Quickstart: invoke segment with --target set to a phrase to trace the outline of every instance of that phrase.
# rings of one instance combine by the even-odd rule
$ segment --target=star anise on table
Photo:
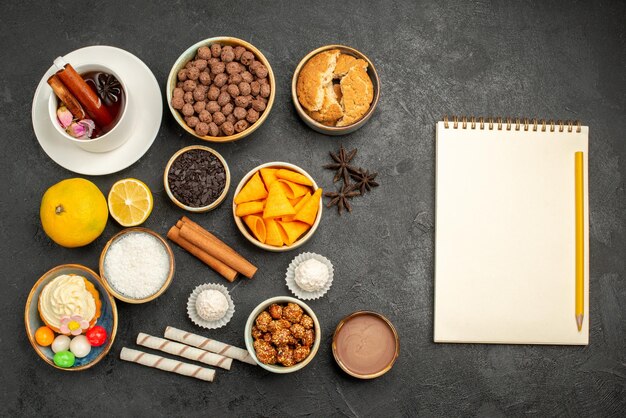
[[[350,176],[355,182],[351,187],[356,190],[359,190],[361,195],[364,195],[366,191],[371,191],[372,187],[378,187],[379,183],[375,181],[375,179],[378,173],[376,172],[370,173],[369,171],[362,168],[360,168],[355,172],[350,174]]]
[[[341,188],[337,191],[333,192],[325,192],[323,195],[332,199],[325,205],[329,208],[334,205],[337,205],[339,214],[341,215],[345,207],[350,213],[352,210],[351,204],[349,203],[349,199],[356,196],[360,195],[359,190],[354,190],[351,185],[343,184]]]
[[[341,145],[338,153],[329,152],[330,156],[335,162],[322,167],[329,169],[336,170],[336,173],[332,182],[336,182],[343,178],[345,184],[350,184],[350,174],[359,171],[349,163],[355,156],[357,152],[357,149],[347,152],[345,148]]]

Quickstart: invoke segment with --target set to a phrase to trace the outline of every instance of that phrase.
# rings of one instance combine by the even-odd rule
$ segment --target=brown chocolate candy
[[[200,70],[196,67],[195,66],[187,70],[187,76],[189,80],[194,80],[194,81],[198,79],[200,72]]]
[[[182,108],[181,110],[184,116],[192,116],[194,113],[194,109],[192,104],[190,103],[185,103]]]
[[[198,49],[197,54],[198,58],[207,60],[211,58],[212,57],[211,50],[210,48],[206,46],[203,46]]]
[[[211,85],[207,93],[207,97],[209,101],[216,101],[219,96],[220,92],[219,88],[214,85]]]
[[[204,111],[205,111],[206,106],[206,102],[204,101],[198,101],[193,104],[194,111],[199,114]]]
[[[219,44],[212,44],[210,47],[211,52],[213,57],[217,58],[220,57],[221,53],[221,45]]]
[[[235,131],[238,133],[242,132],[248,128],[249,126],[248,122],[245,119],[237,121],[234,125]]]
[[[173,97],[171,101],[171,104],[173,108],[177,110],[181,110],[185,103],[183,97]]]
[[[214,124],[215,123],[218,127],[226,121],[226,118],[224,114],[220,112],[216,112],[212,114]]]
[[[207,123],[203,122],[200,122],[196,125],[195,130],[196,134],[200,136],[204,136],[208,134],[209,130],[209,127]]]
[[[229,78],[227,74],[222,73],[217,75],[216,75],[213,81],[215,86],[219,88],[226,84]]]
[[[220,127],[220,128],[222,132],[225,136],[229,136],[234,134],[234,125],[230,122],[227,119]]]

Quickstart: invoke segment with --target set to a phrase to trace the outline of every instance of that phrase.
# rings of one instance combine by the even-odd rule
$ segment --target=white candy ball
[[[57,353],[61,351],[65,351],[69,349],[70,345],[70,341],[71,341],[69,337],[65,335],[58,335],[53,341],[52,345],[51,343],[51,348],[54,353]]]
[[[91,346],[88,341],[86,335],[79,335],[72,339],[69,347],[71,352],[75,355],[76,358],[82,358],[88,355],[91,350]]]

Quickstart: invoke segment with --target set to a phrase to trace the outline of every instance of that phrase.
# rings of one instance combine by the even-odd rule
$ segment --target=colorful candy
[[[91,346],[86,336],[84,335],[80,335],[73,338],[70,344],[70,350],[76,358],[82,358],[88,355],[91,350]]]
[[[65,335],[58,335],[54,340],[51,347],[53,352],[56,353],[69,350],[70,344],[71,341],[69,337]]]
[[[50,346],[53,342],[54,338],[54,332],[50,328],[46,326],[42,326],[36,330],[35,335],[35,339],[38,345],[45,347]]]
[[[53,362],[59,367],[64,368],[68,368],[73,366],[75,362],[75,355],[69,351],[60,351],[54,355]]]
[[[86,332],[86,337],[92,347],[98,347],[104,344],[107,338],[107,333],[105,329],[101,326],[96,325],[90,329]]]

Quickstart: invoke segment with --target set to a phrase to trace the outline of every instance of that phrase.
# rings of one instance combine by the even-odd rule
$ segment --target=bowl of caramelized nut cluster
[[[245,341],[247,349],[255,361],[263,368],[271,372],[282,374],[291,373],[301,369],[311,362],[318,350],[321,339],[321,331],[319,322],[316,316],[309,306],[297,299],[285,296],[281,296],[268,299],[261,303],[253,310],[248,318],[245,329]]]

